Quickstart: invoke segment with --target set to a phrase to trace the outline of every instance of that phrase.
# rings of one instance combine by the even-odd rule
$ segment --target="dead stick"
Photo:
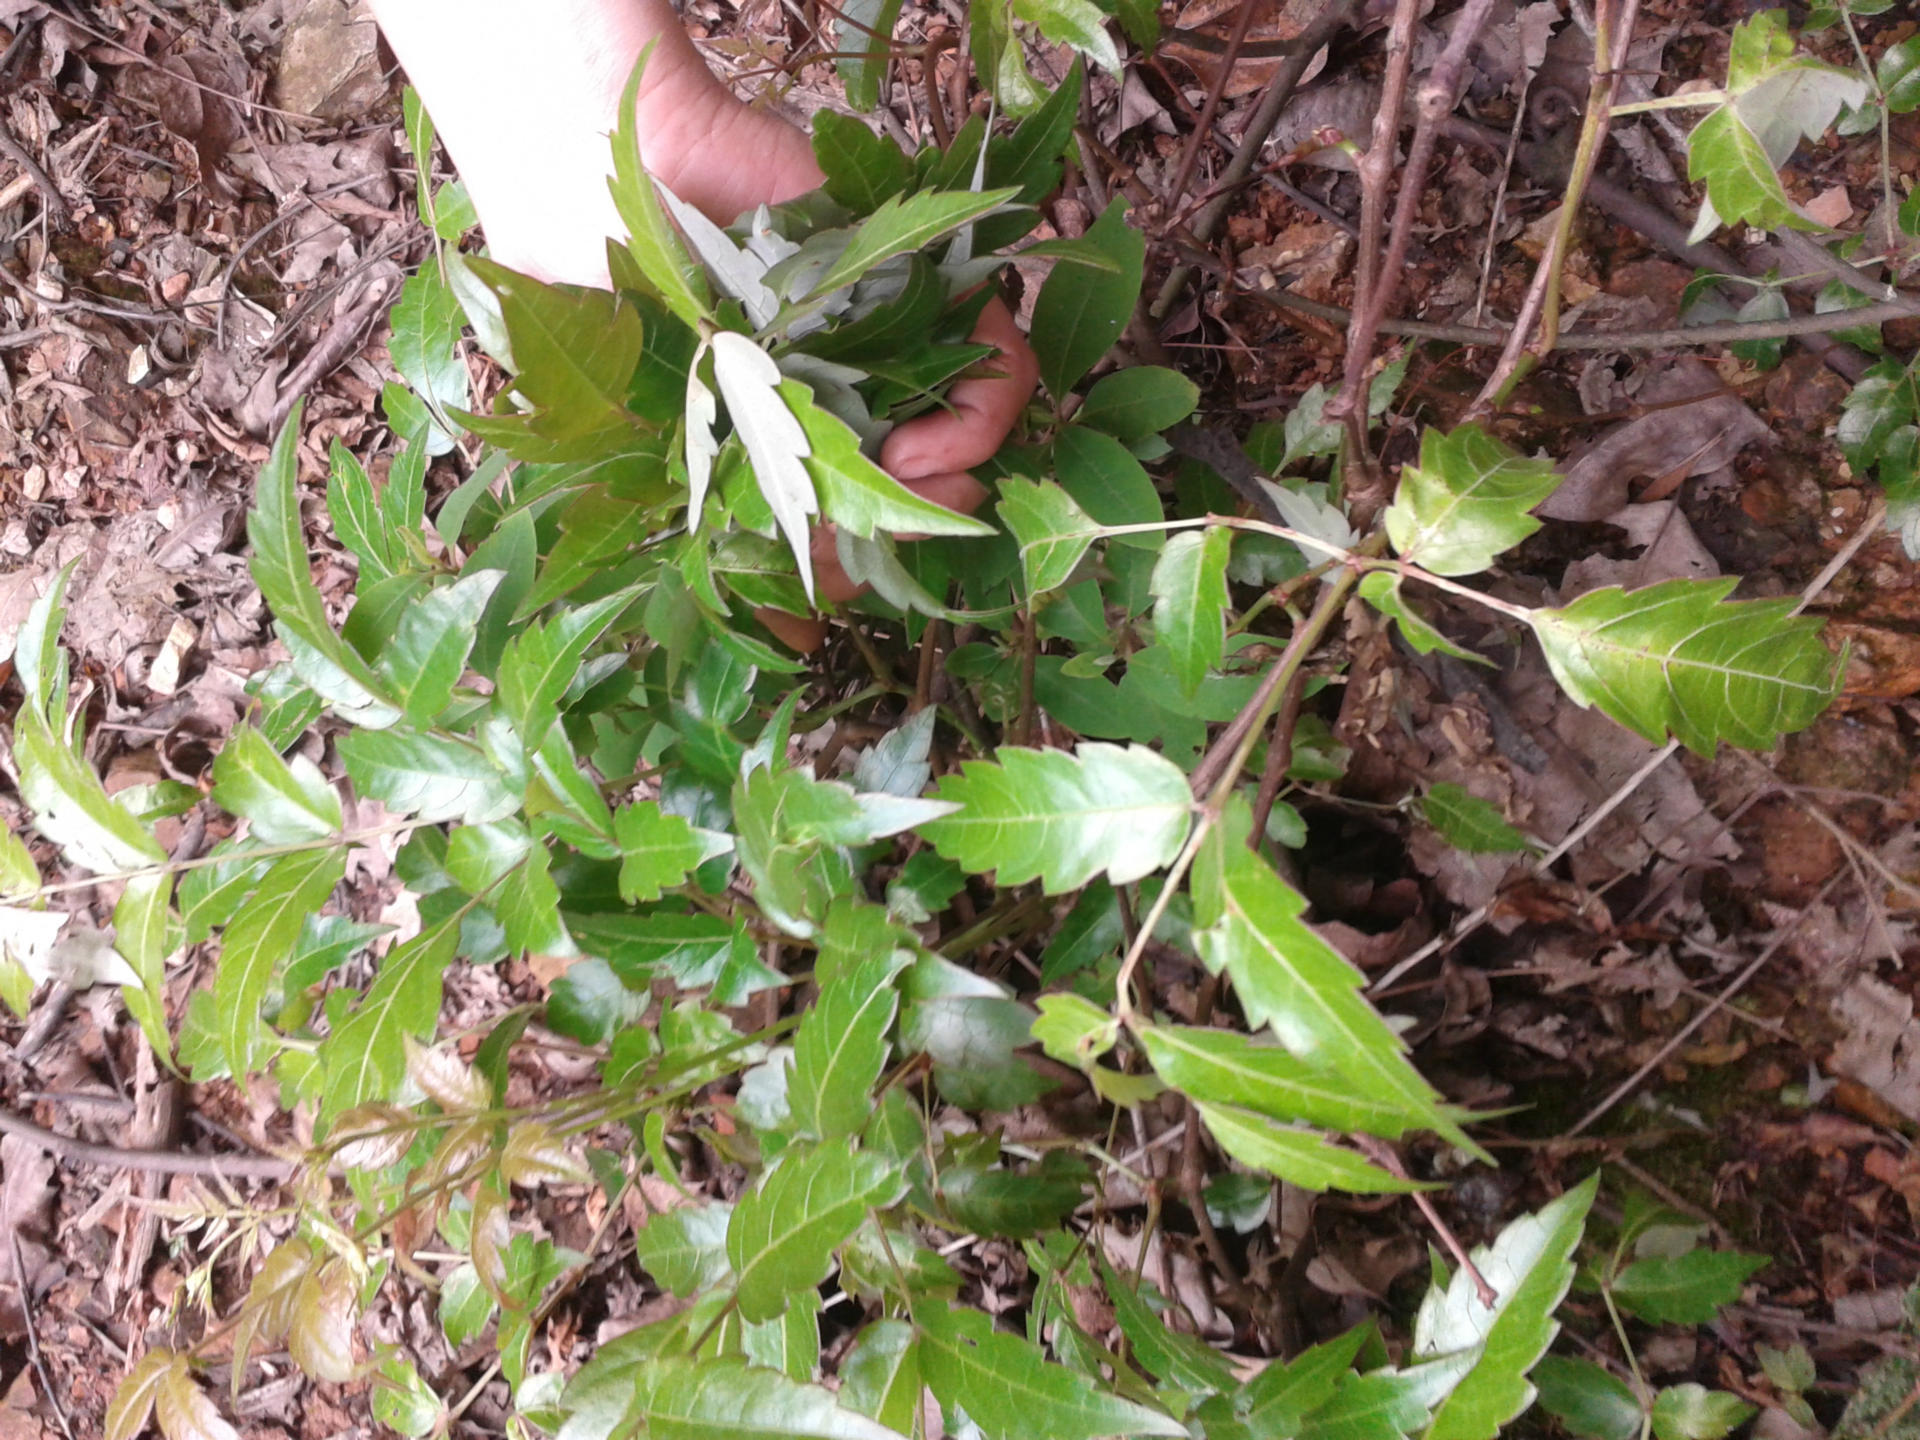
[[[1349,331],[1343,388],[1328,404],[1328,418],[1342,418],[1357,407],[1380,327],[1398,289],[1419,206],[1424,194],[1442,119],[1452,111],[1468,51],[1484,25],[1494,0],[1471,0],[1457,15],[1446,49],[1419,89],[1415,134],[1404,166],[1384,261],[1365,286],[1356,286],[1355,312]],[[1385,96],[1376,122],[1374,143],[1363,160],[1373,169],[1374,147],[1382,147],[1381,166],[1391,167],[1398,112],[1389,113]],[[1361,254],[1365,258],[1378,237],[1376,217],[1374,234],[1368,234],[1364,220]],[[1384,209],[1384,180],[1381,176],[1377,208]]]
[[[1271,81],[1217,185],[1222,192],[1195,217],[1191,232],[1204,245],[1224,218],[1235,189],[1252,171],[1267,140],[1315,53],[1352,20],[1360,7],[1361,0],[1330,0],[1312,26],[1296,39],[1294,48]],[[1149,312],[1153,320],[1163,319],[1194,272],[1189,265],[1175,266],[1157,293]]]
[[[1500,1297],[1481,1272],[1460,1240],[1440,1216],[1424,1191],[1414,1190],[1411,1198],[1463,1272],[1469,1275],[1481,1304],[1490,1310],[1497,1306]],[[1408,1179],[1407,1173],[1396,1152],[1384,1142],[1369,1136],[1354,1136],[1355,1141],[1366,1155],[1398,1178]]]
[[[65,229],[71,226],[72,217],[68,206],[49,175],[4,126],[0,124],[0,152],[20,166],[40,191],[47,216],[57,229]]]

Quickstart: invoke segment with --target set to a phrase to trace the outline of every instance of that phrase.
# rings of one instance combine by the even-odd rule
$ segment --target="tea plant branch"
[[[1470,420],[1503,403],[1513,387],[1537,359],[1551,351],[1559,325],[1561,269],[1572,238],[1572,228],[1606,134],[1610,102],[1617,92],[1640,0],[1623,0],[1619,14],[1615,13],[1615,0],[1600,0],[1596,7],[1594,43],[1595,63],[1585,114],[1562,200],[1559,218],[1502,354],[1466,415]],[[1523,361],[1526,345],[1537,317],[1542,329],[1532,360]]]
[[[1356,309],[1349,326],[1344,380],[1340,392],[1327,402],[1327,419],[1344,419],[1363,411],[1364,379],[1385,314],[1398,291],[1415,220],[1425,191],[1441,122],[1453,106],[1467,54],[1487,20],[1494,0],[1470,0],[1455,16],[1452,33],[1441,57],[1419,87],[1415,133],[1404,164],[1386,253],[1376,272],[1368,270],[1369,239],[1377,243],[1379,217],[1369,225],[1363,208],[1361,251],[1363,283],[1356,283]],[[1399,111],[1389,112],[1384,95],[1372,145],[1361,163],[1369,202],[1375,183],[1382,188],[1377,208],[1384,208],[1384,172],[1376,179],[1373,172],[1391,167]],[[1389,63],[1390,85],[1395,64]]]
[[[1356,162],[1362,197],[1360,227],[1354,286],[1356,318],[1349,330],[1347,368],[1350,385],[1361,328],[1361,318],[1372,307],[1375,292],[1381,283],[1380,257],[1385,230],[1387,191],[1392,174],[1412,59],[1413,28],[1422,7],[1417,0],[1397,0],[1387,41],[1387,60],[1380,101],[1374,115],[1370,142]],[[1364,419],[1359,432],[1364,452]],[[1357,361],[1362,371],[1369,356]]]
[[[350,846],[419,828],[428,822],[408,818],[353,832],[344,832],[310,841],[288,842],[236,852],[160,862],[147,866],[97,873],[88,878],[45,883],[32,889],[8,894],[1,903],[15,905],[59,894],[106,884],[174,874],[231,863],[247,863],[293,854]]]
[[[1361,575],[1361,567],[1350,565],[1323,587],[1315,608],[1295,632],[1242,717],[1247,724],[1205,800],[1200,801],[1193,828],[1169,870],[1151,907],[1140,921],[1115,979],[1117,1013],[1122,1023],[1135,1030],[1142,1023],[1131,999],[1132,978],[1152,937],[1211,829],[1217,824],[1258,739],[1288,683],[1337,617]]]
[[[1531,860],[1528,872],[1541,875],[1579,844],[1654,773],[1678,752],[1679,741],[1671,740],[1651,756],[1556,846]],[[1454,947],[1487,921],[1500,903],[1498,895],[1453,923],[1447,930],[1401,960],[1368,986],[1368,993],[1379,995],[1425,960]],[[1849,540],[1803,590],[1793,614],[1800,613],[1817,598],[1868,541],[1880,533],[1885,515],[1884,498],[1877,500]]]
[[[1163,211],[1171,217],[1185,195],[1202,146],[1210,136],[1215,116],[1250,29],[1256,6],[1255,0],[1240,0],[1225,52],[1216,64],[1215,77],[1207,92],[1201,109],[1182,148],[1172,182],[1163,201]]]
[[[1495,1309],[1499,1300],[1498,1294],[1479,1269],[1467,1249],[1440,1215],[1424,1190],[1413,1190],[1410,1195],[1416,1206],[1462,1270],[1471,1280],[1481,1304],[1489,1310]],[[1389,1172],[1402,1179],[1409,1178],[1403,1163],[1391,1146],[1376,1137],[1356,1134],[1353,1138],[1360,1151]]]
[[[287,1180],[299,1170],[299,1164],[270,1155],[211,1155],[182,1150],[144,1150],[92,1143],[64,1136],[13,1113],[0,1108],[0,1133],[14,1136],[51,1155],[73,1163],[142,1173],[220,1178]]]

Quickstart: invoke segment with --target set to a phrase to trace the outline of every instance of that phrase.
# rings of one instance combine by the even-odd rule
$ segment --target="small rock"
[[[283,108],[325,120],[342,121],[359,117],[385,96],[387,88],[378,56],[378,30],[365,0],[307,0],[290,19],[285,32],[276,82],[277,100]]]

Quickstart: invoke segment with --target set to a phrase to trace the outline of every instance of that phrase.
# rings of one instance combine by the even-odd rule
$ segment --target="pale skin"
[[[371,0],[377,20],[433,119],[469,190],[495,260],[548,281],[607,286],[605,239],[624,234],[607,190],[608,140],[630,69],[649,41],[655,43],[637,106],[644,163],[673,191],[723,225],[754,205],[790,199],[820,184],[808,137],[782,119],[739,102],[707,69],[667,0]],[[972,338],[1000,349],[995,373],[956,382],[945,409],[915,419],[889,434],[878,459],[911,489],[947,507],[971,513],[987,494],[967,471],[994,455],[1035,390],[1038,363],[1007,307],[997,297],[984,308]],[[831,532],[822,530],[812,544],[819,597],[841,603],[858,593],[837,562]],[[803,651],[822,643],[821,622],[763,610],[759,616],[783,641]]]

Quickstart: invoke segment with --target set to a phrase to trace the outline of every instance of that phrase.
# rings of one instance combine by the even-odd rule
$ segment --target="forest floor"
[[[1769,1264],[1712,1330],[1677,1330],[1645,1361],[1662,1380],[1695,1378],[1747,1394],[1784,1420],[1754,1347],[1805,1344],[1823,1377],[1815,1413],[1831,1423],[1862,1362],[1909,1341],[1900,1299],[1920,1274],[1920,1035],[1907,960],[1920,950],[1920,574],[1838,453],[1833,428],[1862,354],[1824,341],[1759,355],[1646,341],[1558,357],[1527,380],[1501,424],[1512,443],[1566,459],[1556,516],[1510,567],[1532,590],[1730,574],[1748,596],[1802,594],[1850,649],[1843,696],[1823,720],[1770,755],[1666,756],[1598,716],[1555,700],[1537,658],[1486,678],[1353,630],[1344,689],[1310,720],[1345,770],[1293,797],[1308,831],[1298,870],[1322,930],[1375,980],[1382,1008],[1408,1018],[1420,1065],[1456,1101],[1506,1113],[1483,1131],[1501,1161],[1436,1196],[1445,1220],[1472,1243],[1601,1161]],[[395,67],[367,21],[333,0],[0,0],[0,608],[0,709],[12,708],[11,633],[62,565],[81,559],[66,638],[92,691],[90,749],[115,789],[166,778],[204,786],[212,754],[246,709],[245,681],[278,655],[245,560],[244,513],[269,434],[303,394],[310,459],[338,440],[381,475],[392,448],[381,414],[387,305],[430,242],[417,219]],[[1280,422],[1310,384],[1339,380],[1345,326],[1277,297],[1336,307],[1350,295],[1358,185],[1314,151],[1327,126],[1364,139],[1377,101],[1380,35],[1347,33],[1283,118],[1266,167],[1201,250],[1179,230],[1236,145],[1270,72],[1243,58],[1203,142],[1188,150],[1233,7],[1194,0],[1156,54],[1090,86],[1083,160],[1046,217],[1072,235],[1119,189],[1148,235],[1149,295],[1176,262],[1203,262],[1136,351],[1159,347],[1203,387],[1203,424]],[[245,1286],[243,1253],[202,1268],[224,1233],[164,1205],[208,1194],[208,1177],[131,1175],[11,1134],[0,1155],[0,1440],[93,1433],[131,1354]],[[1498,4],[1423,206],[1398,313],[1456,328],[1513,315],[1560,197],[1552,176],[1589,60],[1564,4]],[[52,1132],[114,1147],[272,1147],[302,1133],[268,1087],[180,1086],[158,1071],[112,989],[43,992],[26,1022],[0,1022],[0,1106]],[[1569,326],[1640,333],[1674,326],[1702,256],[1674,253],[1693,207],[1678,128],[1660,112],[1618,125],[1568,267]],[[1404,1310],[1430,1238],[1408,1202],[1323,1199],[1285,1262],[1272,1242],[1300,1217],[1276,1212],[1230,1246],[1257,1284],[1290,1288],[1293,1319],[1309,1336],[1375,1308]],[[828,63],[805,60],[809,6],[689,0],[686,20],[720,66],[797,114],[844,104]],[[1794,196],[1881,258],[1880,278],[1913,280],[1920,250],[1892,224],[1877,133],[1803,149],[1787,175]],[[605,1259],[539,1342],[566,1368],[654,1301],[591,1192],[561,1189],[542,1220],[559,1244],[605,1232]],[[1544,836],[1605,813],[1545,865],[1464,855],[1403,824],[1395,806],[1416,777],[1462,783]],[[1635,71],[1651,87],[1722,75],[1735,0],[1649,0],[1640,14]],[[365,1386],[315,1386],[270,1356],[238,1406],[243,1431],[310,1438],[370,1432]],[[1462,410],[1493,362],[1486,344],[1424,340],[1387,418],[1391,464]],[[407,1345],[439,1393],[457,1396],[483,1375],[484,1346],[448,1347],[424,1292],[396,1279],[368,1322],[373,1338]],[[948,50],[899,63],[885,123],[905,140],[967,91]],[[1169,1241],[1179,1297],[1229,1341],[1255,1327],[1201,1247]],[[546,977],[517,960],[458,978],[447,1004],[472,1022],[543,994]],[[579,1080],[578,1056],[526,1046],[513,1082],[534,1091]],[[401,882],[375,859],[351,880],[358,919],[392,914]],[[1896,187],[1920,178],[1920,113],[1894,117],[1886,153]],[[1743,242],[1713,268],[1800,276],[1811,262]],[[317,528],[310,543],[323,592],[344,594],[352,561]],[[961,23],[957,5],[907,4],[902,39]],[[1861,28],[1870,55],[1915,33],[1899,5]],[[461,1425],[496,1434],[501,1397],[483,1391]],[[435,462],[429,493],[443,497],[466,473],[460,452]],[[853,655],[829,646],[810,680],[828,694]],[[1920,348],[1920,316],[1883,328],[1889,354]],[[1017,1290],[1017,1248],[971,1262]],[[190,815],[171,836],[177,857],[212,842]],[[205,960],[190,958],[169,988],[182,1007]],[[26,832],[17,795],[0,788],[0,817]],[[104,920],[110,896],[75,893]]]

